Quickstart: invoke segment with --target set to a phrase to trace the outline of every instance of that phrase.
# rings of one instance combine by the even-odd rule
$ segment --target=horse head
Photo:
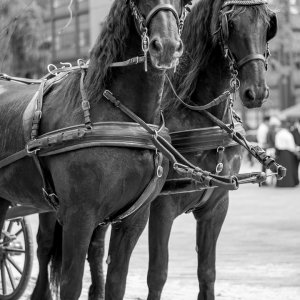
[[[225,57],[228,58],[233,81],[231,81],[238,84],[240,97],[244,105],[248,108],[260,107],[269,95],[269,89],[266,83],[265,77],[268,63],[269,52],[268,41],[276,35],[277,27],[277,21],[276,14],[268,8],[266,0],[253,0],[249,1],[237,0],[229,0],[222,3],[219,18],[219,40],[222,46]]]
[[[153,66],[159,69],[169,69],[177,66],[179,58],[183,52],[183,44],[180,36],[186,13],[186,5],[191,1],[183,0],[164,1],[158,0],[129,0],[128,2],[134,16],[137,29],[142,39],[142,49],[144,53],[149,52]]]

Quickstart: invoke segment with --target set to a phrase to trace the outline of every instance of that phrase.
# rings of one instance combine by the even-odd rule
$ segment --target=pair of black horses
[[[160,155],[160,149],[144,131],[142,147],[136,146],[139,131],[129,115],[121,109],[123,105],[146,123],[154,125],[150,137],[160,134],[162,107],[167,129],[176,137],[194,132],[185,146],[185,139],[179,143],[186,159],[209,172],[224,175],[236,175],[240,168],[242,152],[240,145],[232,144],[212,147],[204,142],[204,147],[191,147],[191,138],[200,141],[204,131],[215,133],[215,124],[204,114],[190,110],[178,101],[177,96],[190,105],[205,105],[232,87],[247,108],[260,107],[269,94],[265,79],[268,51],[267,42],[276,35],[276,16],[268,7],[266,1],[256,0],[199,0],[185,19],[186,7],[189,1],[177,0],[170,1],[146,0],[115,0],[99,37],[91,52],[89,66],[79,63],[78,71],[73,69],[51,79],[52,83],[43,82],[38,95],[36,86],[4,81],[0,81],[0,160],[4,161],[0,167],[0,229],[3,224],[8,207],[12,204],[31,205],[41,210],[38,237],[39,276],[31,300],[52,300],[49,283],[48,264],[52,258],[52,279],[59,283],[61,300],[74,300],[80,297],[85,259],[88,254],[92,278],[89,299],[123,300],[131,253],[149,218],[149,243],[148,300],[161,299],[161,293],[167,277],[168,263],[168,242],[174,218],[191,209],[197,221],[197,244],[199,291],[198,300],[214,299],[215,265],[216,242],[228,209],[228,191],[222,188],[207,189],[185,193],[160,193],[166,180],[179,177],[167,160]],[[102,266],[106,226],[98,226],[99,222],[107,225],[121,214],[123,222],[113,223],[109,248],[109,262],[105,286]],[[233,123],[230,96],[228,100],[208,109],[211,114],[226,123]],[[73,145],[83,137],[93,133],[106,125],[104,132],[112,135],[112,139],[82,143],[80,147]],[[59,139],[69,143],[62,152],[55,149]],[[42,151],[45,144],[54,148],[50,154]],[[169,76],[174,88],[165,80],[167,69],[171,69]],[[61,128],[67,128],[67,134],[59,132]],[[23,155],[24,145],[27,145],[27,153]],[[15,159],[15,153],[20,153],[20,159]],[[38,143],[41,147],[29,148]],[[167,140],[169,135],[162,128]],[[50,191],[57,196],[51,198]],[[130,59],[140,54],[144,56]]]

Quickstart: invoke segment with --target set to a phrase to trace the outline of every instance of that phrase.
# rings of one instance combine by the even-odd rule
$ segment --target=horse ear
[[[277,32],[277,18],[276,13],[273,13],[270,18],[270,22],[267,32],[267,41],[268,41],[275,37]]]

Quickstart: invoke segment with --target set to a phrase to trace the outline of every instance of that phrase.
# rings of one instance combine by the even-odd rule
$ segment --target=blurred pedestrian
[[[293,187],[299,184],[298,170],[298,166],[297,147],[293,135],[289,129],[289,124],[287,120],[281,120],[281,127],[278,131],[275,136],[275,146],[276,150],[277,162],[287,168],[287,173],[285,177],[281,180],[276,183],[276,187]]]
[[[266,115],[263,118],[263,119],[262,123],[258,126],[256,135],[258,144],[261,148],[266,149],[267,147],[267,136],[269,129],[269,124],[270,116]]]
[[[269,124],[270,116],[266,115],[265,115],[261,124],[258,126],[256,135],[258,146],[259,146],[266,151],[267,147],[268,149],[267,141],[267,137],[269,129]],[[266,172],[266,168],[263,164],[262,167],[262,172]],[[264,186],[268,184],[265,182],[259,184],[260,186]]]
[[[300,120],[298,119],[297,121],[296,119],[290,129],[291,132],[294,138],[296,146],[297,146],[297,158],[298,158],[297,162],[297,166],[295,168],[296,175],[299,177],[299,172],[300,154]]]
[[[266,152],[268,155],[274,158],[275,158],[275,138],[276,134],[280,128],[281,124],[281,121],[275,116],[271,116],[269,122],[269,129],[268,131],[266,141],[267,139],[266,148],[267,146]]]

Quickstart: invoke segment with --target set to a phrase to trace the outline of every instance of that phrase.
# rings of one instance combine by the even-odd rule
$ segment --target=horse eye
[[[234,27],[234,25],[233,21],[229,21],[228,23],[228,27],[231,31]]]

